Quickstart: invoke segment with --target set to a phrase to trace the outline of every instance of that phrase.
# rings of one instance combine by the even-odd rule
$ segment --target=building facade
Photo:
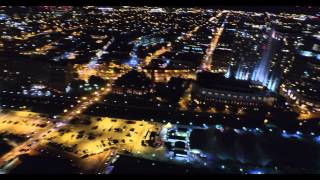
[[[226,78],[222,75],[214,73],[202,73],[197,75],[197,81],[193,84],[192,97],[195,102],[201,105],[226,104],[225,105],[250,106],[272,106],[276,102],[277,98],[274,94],[259,88],[253,84],[247,81],[243,81],[232,78],[230,79]]]

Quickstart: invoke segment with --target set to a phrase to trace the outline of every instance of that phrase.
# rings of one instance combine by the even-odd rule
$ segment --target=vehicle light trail
[[[224,30],[224,23],[222,23],[222,24],[220,27],[213,31],[212,38],[208,48],[206,51],[206,53],[202,61],[200,69],[206,71],[211,71],[212,67],[212,61],[213,55],[215,50],[218,45],[220,38]],[[221,17],[224,12],[225,11],[221,12],[215,17],[210,18],[209,21],[212,22],[215,20],[218,21],[219,19],[217,18]]]
[[[213,37],[208,49],[206,51],[206,55],[204,57],[201,67],[202,70],[210,71],[211,69],[212,59],[214,51],[216,48],[219,42],[219,40],[221,36],[224,29],[223,25],[222,27],[218,28],[217,33],[214,33],[214,37]]]

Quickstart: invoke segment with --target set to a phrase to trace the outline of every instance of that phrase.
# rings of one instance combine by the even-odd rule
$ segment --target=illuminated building
[[[136,54],[134,54],[136,53],[132,54],[132,56],[128,63],[128,65],[132,67],[136,67],[138,64],[138,58]]]
[[[275,92],[276,91],[278,87],[280,82],[279,75],[279,68],[275,67],[272,73],[270,73],[271,66],[271,62],[273,58],[273,56],[277,49],[282,38],[280,34],[278,33],[273,29],[272,29],[269,34],[268,43],[265,49],[262,57],[260,61],[256,64],[255,68],[254,68],[251,73],[250,67],[248,67],[242,63],[237,63],[239,64],[235,67],[237,68],[235,73],[232,72],[234,71],[233,67],[229,66],[225,76],[227,78],[233,77],[238,80],[243,80],[247,81],[251,80],[254,84],[259,85],[261,85],[265,87],[269,90],[273,92]]]
[[[270,32],[268,41],[267,48],[266,48],[262,58],[258,64],[257,65],[252,74],[251,80],[266,87],[271,91],[275,91],[279,84],[279,79],[273,73],[272,75],[269,73],[270,69],[272,56],[273,56],[276,49],[276,47],[279,43],[281,39],[281,35],[277,33],[273,28]]]
[[[248,80],[249,78],[249,72],[248,68],[244,67],[241,65],[239,65],[236,72],[235,77],[236,79],[243,80]]]
[[[52,95],[51,91],[46,88],[46,86],[39,84],[35,84],[31,86],[29,90],[26,89],[22,91],[22,94],[26,96],[36,96],[40,97],[45,96],[50,96]]]
[[[257,106],[272,105],[276,102],[276,97],[271,93],[266,91],[247,81],[243,81],[232,78],[225,78],[222,74],[214,73],[203,72],[197,74],[197,80],[193,86],[192,95],[194,101],[201,105],[225,104],[230,105],[253,106]]]

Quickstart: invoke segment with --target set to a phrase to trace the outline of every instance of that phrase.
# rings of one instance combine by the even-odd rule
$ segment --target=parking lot
[[[0,114],[0,133],[6,133],[18,135],[23,135],[30,136],[35,133],[39,130],[47,126],[47,121],[42,117],[39,114],[25,111],[15,111],[17,112],[12,111],[14,112]]]
[[[64,129],[59,132],[52,132],[48,138],[51,144],[69,149],[69,151],[74,153],[79,156],[84,158],[93,155],[112,149],[118,149],[120,152],[128,154],[135,153],[152,148],[147,145],[142,146],[142,141],[148,138],[149,132],[157,132],[156,135],[161,129],[161,124],[142,121],[135,121],[111,118],[91,117],[89,120],[91,121],[90,125],[78,124],[70,126],[66,126]]]
[[[159,135],[163,125],[161,123],[139,120],[140,121],[106,117],[78,116],[79,118],[77,122],[71,123],[58,130],[54,129],[48,131],[46,134],[42,135],[41,144],[45,146],[46,144],[58,150],[61,150],[74,157],[78,157],[84,169],[90,169],[97,166],[100,166],[95,164],[103,161],[102,165],[112,159],[111,152],[117,152],[113,154],[122,154],[154,160],[168,160],[166,153],[166,148]],[[21,111],[17,112],[12,112],[0,115],[0,133],[9,132],[13,134],[24,135],[32,137],[32,132],[36,133],[41,131],[43,125],[47,126],[47,120],[38,114]]]

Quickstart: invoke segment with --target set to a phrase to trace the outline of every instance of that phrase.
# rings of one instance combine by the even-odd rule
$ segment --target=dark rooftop
[[[186,145],[186,143],[181,141],[176,141],[175,143],[175,147],[178,148],[183,148],[184,149]]]
[[[187,138],[184,137],[175,135],[169,134],[169,138],[172,139],[180,140],[184,140]]]
[[[137,70],[133,70],[131,71],[119,78],[115,81],[115,85],[121,87],[134,88],[141,89],[150,88],[152,85],[152,81],[144,74],[146,73],[135,71]]]
[[[41,155],[35,156],[22,155],[20,158],[23,163],[21,164],[11,171],[11,173],[16,174],[32,174],[36,173],[41,174],[72,174],[79,173],[80,169],[79,168],[72,165],[67,159],[63,157],[59,158],[53,154],[48,154],[42,153]]]
[[[248,81],[237,80],[233,78],[226,78],[222,75],[224,74],[216,73],[205,72],[201,72],[197,74],[197,78],[196,83],[201,87],[211,89],[240,92],[251,93],[259,93],[263,92],[259,89],[252,86],[254,85],[252,84]]]
[[[190,165],[181,165],[173,164],[165,162],[154,161],[145,159],[138,158],[126,156],[120,156],[120,157],[113,165],[115,166],[112,172],[112,174],[198,174],[202,173],[203,174],[207,174],[211,172],[206,169],[201,169],[195,168]]]
[[[182,63],[176,60],[162,59],[159,58],[157,59],[152,60],[150,64],[143,69],[159,70],[163,69],[170,70],[180,70],[189,69],[190,67],[187,63],[181,64]]]

